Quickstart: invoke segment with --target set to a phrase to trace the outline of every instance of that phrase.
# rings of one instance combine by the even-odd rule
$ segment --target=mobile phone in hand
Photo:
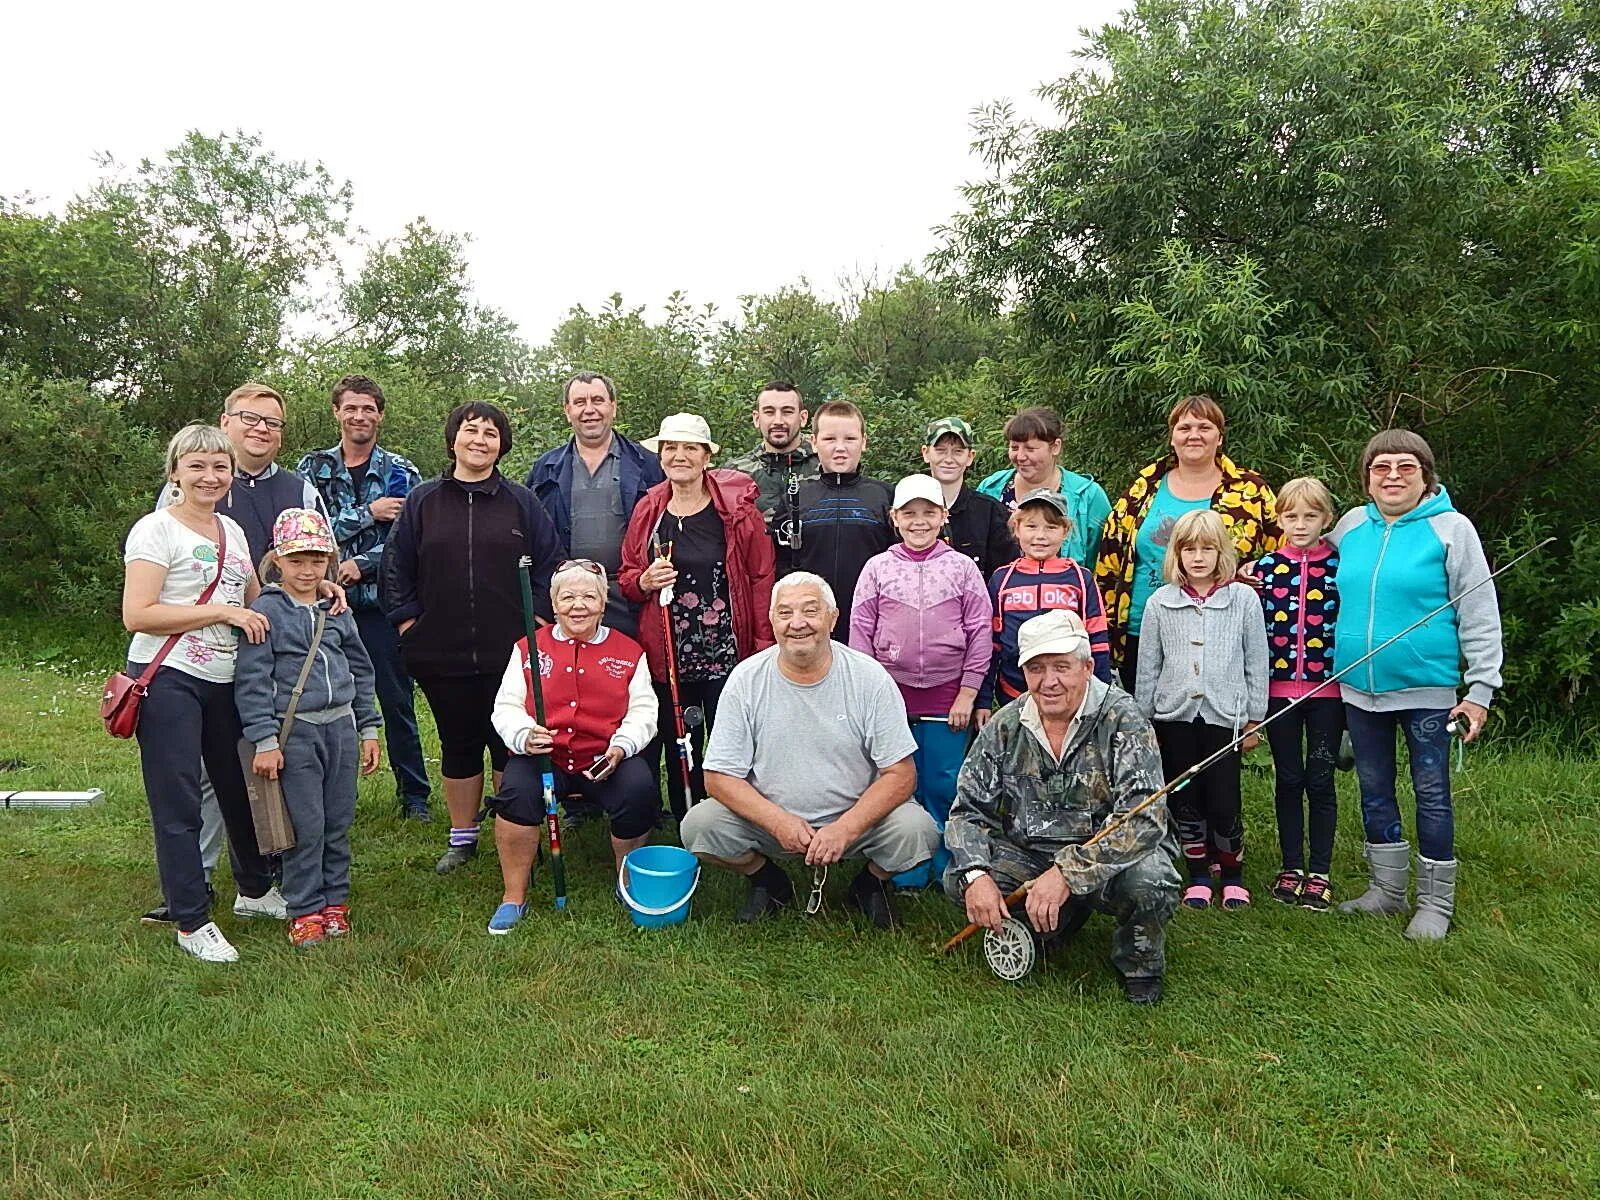
[[[615,765],[607,752],[596,756],[590,767],[582,772],[584,777],[592,781],[600,781],[607,777],[614,769]]]

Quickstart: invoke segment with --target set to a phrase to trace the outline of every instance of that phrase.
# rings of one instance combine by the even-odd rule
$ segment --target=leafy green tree
[[[1530,514],[1574,539],[1595,522],[1586,499],[1600,459],[1600,360],[1594,355],[1600,11],[1550,0],[1392,3],[1388,0],[1144,0],[1091,38],[1088,65],[1041,89],[1056,119],[1032,125],[997,105],[979,118],[976,143],[992,174],[966,190],[966,208],[951,221],[935,263],[973,302],[1015,313],[1027,372],[1088,434],[1089,464],[1114,483],[1163,447],[1163,411],[1189,390],[1213,390],[1230,410],[1230,442],[1272,478],[1315,466],[1348,498],[1357,494],[1350,464],[1373,429],[1408,425],[1431,439],[1456,500],[1492,537],[1512,532]],[[1571,693],[1595,670],[1560,671],[1536,639],[1562,625],[1563,603],[1589,601],[1578,574],[1560,572],[1515,653],[1551,665],[1521,695],[1533,701]]]

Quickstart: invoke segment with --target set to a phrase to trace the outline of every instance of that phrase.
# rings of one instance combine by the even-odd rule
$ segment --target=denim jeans
[[[1453,811],[1451,801],[1449,769],[1450,734],[1446,726],[1449,713],[1446,709],[1421,709],[1386,712],[1371,712],[1347,704],[1344,709],[1355,757],[1365,835],[1369,843],[1394,843],[1404,840],[1396,786],[1396,729],[1404,733],[1410,757],[1410,770],[1416,802],[1416,843],[1421,856],[1438,861],[1453,860]]]
[[[384,732],[390,765],[395,777],[399,794],[405,800],[427,802],[430,790],[415,716],[413,682],[402,661],[394,628],[382,612],[374,609],[353,611],[360,638],[374,667],[376,697],[384,719]]]

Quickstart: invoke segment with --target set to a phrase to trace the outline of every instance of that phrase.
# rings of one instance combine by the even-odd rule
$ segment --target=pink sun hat
[[[273,526],[273,552],[280,557],[301,553],[337,554],[337,545],[325,518],[317,511],[301,508],[289,508],[280,513]]]

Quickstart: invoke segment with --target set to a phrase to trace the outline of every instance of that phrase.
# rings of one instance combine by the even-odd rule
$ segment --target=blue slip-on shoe
[[[487,926],[488,933],[492,935],[504,935],[509,933],[523,917],[526,905],[504,902],[497,907]]]

